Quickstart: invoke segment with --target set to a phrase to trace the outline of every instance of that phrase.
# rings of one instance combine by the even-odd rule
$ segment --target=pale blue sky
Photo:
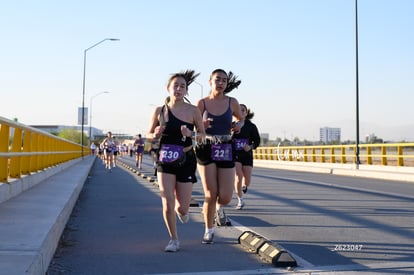
[[[270,138],[282,137],[318,140],[320,127],[338,127],[342,129],[343,140],[355,140],[355,0],[266,0],[196,1],[192,0],[162,1],[79,1],[3,1],[0,11],[0,32],[2,43],[0,54],[1,116],[11,119],[16,117],[23,124],[77,124],[77,109],[82,103],[83,50],[106,38],[120,38],[118,42],[106,41],[87,52],[85,107],[89,107],[91,97],[103,91],[110,91],[93,99],[93,126],[106,130],[134,134],[146,132],[154,105],[160,105],[167,94],[165,87],[170,73],[192,68],[201,74],[197,81],[202,84],[204,96],[210,91],[208,83],[210,72],[217,68],[233,71],[243,81],[239,88],[230,94],[255,111],[254,121],[261,132],[270,134]],[[414,0],[358,0],[359,24],[360,138],[373,133],[387,140],[414,140],[414,126],[412,110],[414,102]],[[194,84],[189,89],[191,102],[195,103],[201,97],[201,86]]]

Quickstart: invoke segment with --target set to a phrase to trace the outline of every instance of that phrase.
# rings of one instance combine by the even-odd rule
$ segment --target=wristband
[[[234,124],[236,125],[240,128],[242,128],[244,124],[242,121],[238,121]]]

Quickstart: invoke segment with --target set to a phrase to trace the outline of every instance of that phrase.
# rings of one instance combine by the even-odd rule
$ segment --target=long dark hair
[[[178,77],[182,77],[186,82],[187,88],[188,91],[188,86],[201,74],[199,73],[196,74],[194,70],[188,70],[172,74],[168,81],[168,87],[172,81],[176,78]]]
[[[168,83],[167,85],[168,87],[175,78],[181,77],[185,80],[186,84],[186,90],[188,91],[189,84],[190,86],[200,74],[201,73],[197,73],[197,75],[194,70],[187,70],[181,72],[172,74],[168,81]],[[169,96],[168,96],[165,101],[165,103],[166,105],[169,101]],[[186,96],[183,98],[189,103],[191,103]]]
[[[228,81],[227,86],[224,92],[224,94],[230,93],[233,89],[238,88],[238,86],[242,83],[240,82],[242,81],[237,79],[238,76],[234,75],[233,72],[229,71],[228,76]]]
[[[251,120],[254,116],[254,113],[248,108],[247,107],[245,104],[240,104],[240,106],[244,107],[246,110],[247,114],[245,119],[247,120]]]
[[[210,81],[215,73],[222,73],[226,74],[227,78],[227,84],[226,88],[223,93],[225,94],[230,93],[233,89],[238,88],[238,86],[241,84],[241,80],[237,80],[237,77],[239,76],[234,75],[233,72],[229,71],[229,73],[222,69],[216,69],[211,73],[210,77]]]

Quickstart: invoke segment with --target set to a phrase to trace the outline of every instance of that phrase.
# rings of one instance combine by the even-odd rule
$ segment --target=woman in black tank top
[[[160,139],[159,148],[159,154],[157,168],[157,177],[162,200],[163,212],[163,216],[170,238],[169,244],[165,247],[165,252],[177,252],[180,248],[176,223],[176,214],[182,223],[188,222],[189,218],[189,210],[192,192],[192,184],[197,181],[195,176],[196,168],[196,161],[192,145],[192,131],[195,126],[200,134],[205,134],[201,114],[197,107],[184,101],[188,91],[188,87],[198,75],[193,71],[180,72],[171,76],[166,87],[169,93],[169,100],[164,106],[158,107],[154,110],[147,135],[148,139]],[[180,158],[185,154],[186,159],[183,165],[178,167],[173,166],[172,163]]]

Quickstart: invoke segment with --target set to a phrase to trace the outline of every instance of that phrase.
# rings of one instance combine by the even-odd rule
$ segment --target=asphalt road
[[[98,159],[94,165],[65,230],[60,244],[47,274],[272,274],[414,274],[414,183],[339,176],[327,174],[297,172],[254,167],[251,187],[245,196],[247,206],[242,210],[236,210],[236,197],[226,210],[233,226],[217,227],[214,245],[202,245],[201,241],[204,230],[200,207],[192,206],[190,222],[184,225],[177,223],[181,242],[181,250],[176,253],[165,253],[163,250],[169,239],[162,217],[160,200],[157,186],[125,168],[135,164],[132,158],[124,157],[122,163],[109,174]],[[284,267],[276,267],[262,260],[257,254],[246,251],[238,242],[239,235],[248,230],[256,233],[284,248],[296,261],[298,266],[291,269]],[[201,182],[194,184],[193,199],[201,205],[203,198]],[[150,158],[144,157],[144,171],[152,172]]]

